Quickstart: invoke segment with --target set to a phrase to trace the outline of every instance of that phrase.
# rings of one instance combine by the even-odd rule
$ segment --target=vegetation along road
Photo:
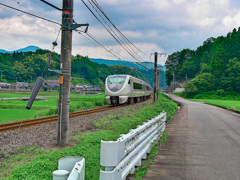
[[[168,138],[165,143],[161,148],[158,155],[155,158],[153,163],[143,180],[174,179],[197,179],[201,180],[206,179],[226,179],[237,180],[240,176],[240,115],[228,111],[217,107],[197,102],[189,101],[171,94],[171,96],[174,100],[179,101],[182,105],[182,107],[169,122],[167,126],[168,134]]]

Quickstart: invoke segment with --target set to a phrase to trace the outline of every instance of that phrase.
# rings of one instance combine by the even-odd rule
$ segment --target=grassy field
[[[207,104],[215,105],[223,107],[230,109],[236,110],[240,111],[240,101],[228,100],[223,100],[207,99],[190,99],[188,100],[203,102]]]
[[[95,180],[99,179],[100,163],[100,145],[101,140],[110,141],[116,141],[120,134],[124,134],[128,133],[130,129],[135,129],[139,125],[156,116],[163,110],[167,112],[167,121],[174,114],[177,109],[177,104],[167,99],[162,95],[160,95],[158,103],[145,104],[140,107],[127,107],[122,114],[110,114],[95,121],[96,130],[92,132],[81,132],[71,135],[70,141],[76,142],[79,145],[59,150],[49,150],[37,149],[36,147],[28,148],[24,147],[19,150],[23,153],[16,156],[10,157],[7,162],[0,162],[0,179],[7,180],[33,180],[52,179],[52,172],[57,169],[58,163],[58,159],[68,156],[80,156],[86,158],[85,176],[86,174],[85,180]],[[141,174],[143,174],[144,170],[140,170]]]
[[[57,113],[57,106],[58,92],[54,91],[50,92],[41,92],[37,95],[39,96],[43,96],[48,100],[35,101],[33,104],[31,109],[29,110],[26,109],[27,101],[14,99],[0,100],[0,123],[12,122],[13,121],[30,119],[35,118],[49,116],[58,114]],[[102,106],[107,104],[104,94],[98,95],[89,95],[81,96],[75,93],[71,93],[70,102],[70,112],[91,108],[93,108],[97,106]],[[0,92],[0,98],[26,97],[30,97],[31,93],[31,92],[9,93],[4,92]]]

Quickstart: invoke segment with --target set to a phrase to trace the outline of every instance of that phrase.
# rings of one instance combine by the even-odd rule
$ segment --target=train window
[[[128,84],[130,84],[130,80],[129,78]]]
[[[109,90],[113,92],[116,92],[122,88],[126,78],[126,76],[111,76],[113,77],[108,77],[108,84],[107,82]]]
[[[136,89],[143,89],[143,88],[142,84],[139,84],[134,82],[133,84],[133,88]]]

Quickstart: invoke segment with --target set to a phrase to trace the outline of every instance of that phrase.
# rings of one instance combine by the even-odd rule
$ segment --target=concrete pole
[[[70,27],[68,25],[73,23],[73,0],[63,0],[62,23],[61,55],[60,65],[60,69],[63,72],[60,76],[60,83],[59,98],[58,127],[58,140],[57,142],[58,146],[66,146],[68,143],[68,138],[69,120],[69,116],[70,94],[71,72],[71,62],[72,40],[72,30],[68,28]]]
[[[158,101],[159,91],[159,84],[160,86],[159,75],[160,75],[159,72],[160,70],[158,68],[157,73],[157,99]]]
[[[156,91],[157,83],[156,85],[157,82],[156,77],[157,79],[156,75],[157,77],[157,58],[158,54],[159,53],[155,52],[155,56],[154,69],[154,90],[153,94],[154,92],[153,97],[153,101],[155,104],[156,100]]]

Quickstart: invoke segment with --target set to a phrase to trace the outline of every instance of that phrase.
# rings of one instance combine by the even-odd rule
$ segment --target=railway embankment
[[[151,99],[147,101],[128,107],[124,107],[108,112],[108,111],[79,117],[71,118],[69,128],[70,130],[69,147],[65,148],[60,148],[56,146],[57,128],[56,122],[44,124],[28,128],[20,129],[3,133],[0,133],[2,158],[0,174],[1,174],[0,178],[13,179],[37,179],[52,178],[52,171],[57,169],[57,163],[59,158],[67,156],[80,156],[86,158],[86,179],[99,179],[100,162],[99,164],[100,146],[101,138],[107,141],[112,140],[116,140],[120,134],[123,134],[134,128],[163,111],[166,111],[169,119],[175,112],[178,106],[173,102],[163,97],[160,97],[159,103],[153,104]]]

